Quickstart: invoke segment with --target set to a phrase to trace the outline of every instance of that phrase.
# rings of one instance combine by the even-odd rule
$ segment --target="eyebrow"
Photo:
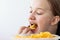
[[[36,8],[37,10],[40,9],[44,11],[46,11],[42,8]],[[30,7],[31,9],[33,8],[31,7]]]

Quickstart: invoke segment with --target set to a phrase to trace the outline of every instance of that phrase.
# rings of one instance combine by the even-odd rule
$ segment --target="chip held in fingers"
[[[28,28],[32,29],[36,29],[36,28],[35,24],[32,25]]]

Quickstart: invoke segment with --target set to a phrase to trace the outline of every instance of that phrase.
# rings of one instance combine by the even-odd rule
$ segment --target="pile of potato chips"
[[[24,36],[16,35],[16,38],[54,38],[55,36],[49,32],[41,32],[38,34],[32,34],[28,36]]]

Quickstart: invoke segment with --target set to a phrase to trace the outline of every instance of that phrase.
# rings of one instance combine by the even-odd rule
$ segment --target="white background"
[[[13,40],[11,39],[18,31],[19,27],[23,25],[27,25],[28,23],[28,19],[27,19],[29,14],[28,13],[29,4],[29,0],[0,0],[0,40]]]

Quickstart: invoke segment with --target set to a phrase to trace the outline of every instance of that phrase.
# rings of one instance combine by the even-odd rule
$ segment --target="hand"
[[[19,32],[20,36],[22,33],[23,36],[32,34],[33,33],[31,29],[28,27],[22,26],[21,28],[20,26]]]

